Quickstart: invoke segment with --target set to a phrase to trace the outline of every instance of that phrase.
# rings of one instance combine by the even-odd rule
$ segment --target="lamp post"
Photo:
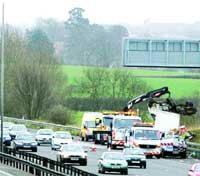
[[[1,149],[0,151],[3,152],[3,125],[4,109],[4,4],[3,2],[2,9],[2,21],[1,36],[2,41],[1,42],[1,145],[0,149]]]

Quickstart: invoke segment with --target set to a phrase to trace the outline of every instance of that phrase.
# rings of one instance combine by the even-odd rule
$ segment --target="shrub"
[[[48,121],[53,123],[65,125],[69,123],[70,123],[71,119],[71,115],[68,109],[65,107],[61,105],[57,105],[53,107],[48,113]]]

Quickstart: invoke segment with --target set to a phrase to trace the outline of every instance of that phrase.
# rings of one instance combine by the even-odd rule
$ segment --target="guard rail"
[[[40,176],[44,175],[49,176],[68,176],[66,175],[75,176],[97,176],[96,174],[90,173],[77,168],[72,166],[73,165],[66,165],[64,164],[48,158],[40,156],[36,154],[30,153],[23,151],[16,151],[10,148],[4,148],[4,153],[0,153],[0,162],[28,172],[34,175]]]
[[[200,144],[187,141],[186,143],[187,145],[187,150],[188,156],[192,156],[196,158],[200,158]]]
[[[22,118],[21,120],[20,118],[8,117],[4,116],[4,121],[12,122],[17,123],[24,124],[29,127],[30,125],[30,128],[34,126],[37,128],[51,128],[58,129],[63,128],[61,129],[69,131],[73,134],[75,133],[75,134],[79,135],[80,131],[80,128],[78,127],[72,126],[68,126],[57,124],[56,124],[45,122],[36,121],[24,119]]]

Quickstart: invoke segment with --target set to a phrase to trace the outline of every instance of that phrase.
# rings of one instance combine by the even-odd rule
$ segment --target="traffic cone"
[[[94,143],[91,148],[90,146],[91,151],[96,152],[96,147]]]

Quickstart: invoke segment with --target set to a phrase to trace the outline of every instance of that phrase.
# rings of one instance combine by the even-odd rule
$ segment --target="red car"
[[[197,163],[193,164],[188,173],[188,176],[200,176],[200,163]]]

